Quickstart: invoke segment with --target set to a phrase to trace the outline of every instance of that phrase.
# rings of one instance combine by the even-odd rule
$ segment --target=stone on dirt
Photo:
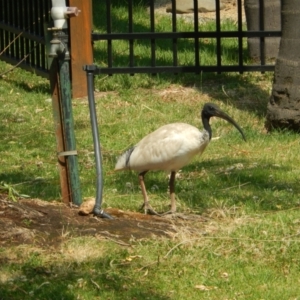
[[[87,215],[91,213],[92,213],[93,210],[95,205],[95,198],[89,198],[81,204],[79,208],[79,214],[83,215]]]

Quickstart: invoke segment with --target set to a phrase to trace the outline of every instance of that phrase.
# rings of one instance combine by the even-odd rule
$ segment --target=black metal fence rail
[[[33,71],[39,75],[44,77],[48,77],[48,60],[46,54],[45,30],[50,19],[51,0],[0,0],[0,59],[5,61],[11,64],[19,66],[30,71]]]
[[[261,72],[274,70],[274,64],[266,64],[264,53],[264,39],[271,37],[281,37],[281,31],[264,31],[264,13],[259,14],[259,30],[255,31],[244,31],[243,27],[242,10],[244,9],[242,5],[242,0],[236,0],[237,6],[237,31],[221,31],[220,0],[216,0],[216,13],[215,17],[216,31],[201,31],[198,16],[198,1],[194,0],[194,27],[192,32],[179,32],[177,29],[176,0],[170,0],[172,4],[172,12],[171,16],[172,28],[172,32],[155,32],[155,13],[154,0],[149,0],[149,32],[133,32],[134,22],[133,14],[134,0],[127,0],[128,10],[128,28],[127,32],[112,32],[112,26],[113,0],[106,0],[106,28],[104,33],[93,33],[92,36],[93,41],[104,41],[107,45],[107,54],[105,58],[101,57],[102,62],[104,59],[104,67],[96,67],[94,72],[100,74],[111,74],[126,73],[130,74],[139,73],[154,73],[169,72],[173,73],[186,72],[192,72],[196,73],[205,72],[240,72],[259,71]],[[251,65],[245,65],[244,60],[243,38],[249,38],[252,37],[257,37],[261,39],[260,48],[261,57],[258,63]],[[159,39],[167,39],[172,40],[173,63],[168,66],[157,65],[156,52],[156,44]],[[221,41],[225,38],[237,38],[238,44],[236,51],[238,52],[238,62],[234,65],[223,65],[222,60],[222,52]],[[199,40],[205,38],[214,38],[216,41],[216,65],[201,65],[200,61],[201,53],[201,45]],[[178,60],[178,39],[193,40],[194,54],[194,64],[191,66],[179,65]],[[123,66],[119,66],[114,65],[113,52],[113,42],[117,40],[127,40],[129,44],[128,54],[129,58],[129,63]],[[146,40],[150,41],[150,64],[141,66],[139,62],[137,66],[134,55],[134,40]],[[259,0],[260,10],[262,13],[264,0]]]

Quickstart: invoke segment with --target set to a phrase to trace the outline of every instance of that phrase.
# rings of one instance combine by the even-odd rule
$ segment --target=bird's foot
[[[141,209],[144,210],[145,214],[155,215],[157,216],[161,216],[161,214],[157,213],[152,207],[149,202],[146,202],[142,204]]]

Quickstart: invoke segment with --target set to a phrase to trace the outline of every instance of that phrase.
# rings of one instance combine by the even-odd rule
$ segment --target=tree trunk
[[[281,0],[264,0],[261,8],[259,0],[244,0],[244,5],[248,31],[266,30],[281,31]],[[280,37],[272,37],[268,38],[264,38],[263,42],[260,38],[248,38],[248,49],[249,55],[252,59],[257,60],[261,58],[261,54],[267,59],[277,58],[278,54],[280,41]],[[263,43],[263,52],[261,53],[261,43]],[[263,19],[259,18],[262,13]]]
[[[274,128],[287,129],[291,129],[300,132],[300,29],[300,9],[299,0],[282,0],[282,35],[278,57],[276,61],[274,78],[272,91],[267,111],[266,123],[266,127],[269,131]]]

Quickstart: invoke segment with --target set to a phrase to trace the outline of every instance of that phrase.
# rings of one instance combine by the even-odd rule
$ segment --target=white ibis
[[[211,140],[212,134],[212,130],[209,121],[211,117],[215,116],[223,119],[234,125],[241,134],[244,140],[246,140],[243,131],[236,122],[216,105],[211,103],[206,103],[202,110],[201,116],[204,129],[201,131],[197,128],[191,125],[184,123],[175,123],[164,125],[146,136],[134,146],[123,153],[118,159],[114,170],[133,170],[139,172],[139,180],[144,200],[143,207],[146,212],[158,215],[151,206],[149,202],[144,181],[144,177],[147,172],[151,170],[162,170],[170,172],[169,188],[171,203],[171,210],[165,213],[176,213],[175,188],[175,176],[177,171],[189,163],[194,156],[203,152]]]

